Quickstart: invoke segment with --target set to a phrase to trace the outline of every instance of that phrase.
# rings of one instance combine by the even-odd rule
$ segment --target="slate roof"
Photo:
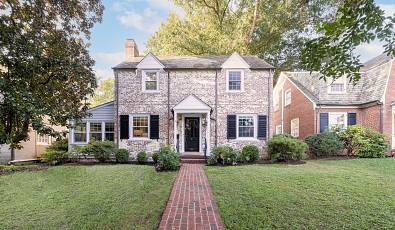
[[[326,82],[320,78],[320,74],[316,72],[311,73],[309,72],[282,72],[312,100],[318,105],[353,105],[357,106],[381,101],[383,95],[384,95],[386,84],[388,79],[391,66],[391,57],[384,55],[380,55],[365,63],[363,68],[360,69],[362,74],[361,79],[357,84],[349,83],[346,85],[346,94],[328,94],[328,85],[331,83],[329,78]]]
[[[220,55],[222,56],[177,56],[161,57],[157,57],[164,66],[168,69],[221,69],[221,65],[231,56]],[[274,67],[258,57],[250,55],[241,56],[247,63],[251,69],[274,69]],[[136,69],[137,64],[144,58],[142,57],[136,57],[134,62],[123,62],[114,67],[114,69]]]

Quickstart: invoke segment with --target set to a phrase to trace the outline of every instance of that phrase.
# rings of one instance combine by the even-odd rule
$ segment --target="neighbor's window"
[[[254,124],[255,124],[254,120],[254,116],[248,115],[242,115],[238,116],[238,137],[243,138],[247,138],[251,137],[251,138],[255,137],[255,129]]]
[[[102,123],[92,123],[94,122],[90,123],[90,140],[92,140],[101,141],[102,139]]]
[[[86,138],[87,133],[86,132],[86,123],[77,123],[74,130],[74,142],[85,142],[87,141]]]
[[[289,90],[285,91],[285,97],[284,106],[290,105],[291,103],[292,97],[291,93],[291,89],[287,89]]]
[[[282,134],[282,125],[277,125],[276,128],[275,132],[276,130],[276,134]]]
[[[291,135],[294,137],[299,137],[299,118],[294,118],[296,119],[291,120]]]
[[[346,86],[347,80],[344,76],[333,81],[328,87],[328,93],[334,94],[338,94],[345,93],[346,91]]]
[[[114,123],[105,123],[105,140],[114,141]]]
[[[142,116],[133,116],[132,119],[132,137],[137,138],[148,138],[149,126],[149,120],[148,116],[140,115]]]
[[[228,89],[230,91],[241,91],[242,89],[242,76],[243,72],[240,70],[230,70],[228,71],[227,71]]]
[[[50,144],[50,139],[49,135],[41,134],[39,134],[37,138],[37,143],[42,145],[46,145]]]
[[[146,91],[158,91],[159,89],[158,79],[159,73],[158,71],[143,71],[143,90]]]
[[[347,113],[329,113],[329,128],[334,128],[345,129],[347,126]]]

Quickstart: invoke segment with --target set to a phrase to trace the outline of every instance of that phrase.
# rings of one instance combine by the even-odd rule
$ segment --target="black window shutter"
[[[357,121],[356,120],[356,115],[357,117],[356,113],[348,113],[348,126],[352,125],[356,125]]]
[[[236,139],[236,115],[228,115],[227,118],[227,139]]]
[[[258,139],[265,140],[267,137],[267,116],[265,115],[258,115]]]
[[[321,133],[325,132],[328,128],[329,124],[329,117],[328,113],[320,113],[320,133]]]
[[[129,139],[129,115],[120,115],[120,139]]]
[[[159,115],[150,115],[150,139],[159,139]]]

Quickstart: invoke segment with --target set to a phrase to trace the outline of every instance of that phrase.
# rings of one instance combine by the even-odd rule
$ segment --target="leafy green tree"
[[[147,45],[148,50],[159,55],[214,55],[229,54],[237,51],[242,54],[249,54],[258,55],[273,64],[281,70],[295,69],[300,67],[299,57],[304,44],[314,32],[313,27],[316,23],[326,20],[331,17],[331,13],[337,6],[341,0],[313,0],[309,1],[301,0],[288,1],[284,0],[277,1],[267,0],[242,0],[238,1],[230,0],[175,0],[173,1],[185,11],[185,17],[181,17],[175,14],[171,14],[166,22],[162,24],[158,32],[149,39]]]
[[[358,55],[355,55],[355,50],[357,46],[368,43],[376,39],[385,43],[385,53],[389,55],[395,55],[395,33],[394,28],[395,16],[391,17],[386,17],[383,10],[372,0],[345,0],[338,8],[334,19],[329,21],[325,21],[317,25],[317,33],[318,37],[307,42],[301,57],[303,63],[306,69],[313,71],[318,71],[323,74],[323,78],[330,77],[335,79],[346,75],[351,81],[356,82],[361,78],[360,69],[362,66]]]
[[[91,104],[92,107],[95,106],[109,102],[113,100],[114,100],[114,94],[115,96],[114,87],[114,80],[112,79],[108,79],[101,81],[101,82],[95,92],[94,96],[92,97]]]
[[[28,131],[32,128],[41,134],[47,134],[55,136],[58,134],[49,125],[66,125],[66,121],[70,118],[78,119],[85,115],[88,107],[87,100],[89,95],[93,93],[96,86],[96,81],[93,69],[94,61],[90,56],[87,49],[91,29],[95,23],[100,22],[104,8],[100,0],[70,0],[66,1],[34,0],[29,1],[19,0],[2,0],[0,4],[0,42],[0,65],[2,69],[0,73],[0,92],[1,96],[0,109],[0,144],[9,144],[12,150],[20,147],[20,142],[28,139]],[[45,118],[49,120],[49,124],[44,123]]]

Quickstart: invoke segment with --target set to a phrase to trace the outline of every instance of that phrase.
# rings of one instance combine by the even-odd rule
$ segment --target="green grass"
[[[206,167],[205,169],[223,220],[227,229],[395,229],[395,159],[357,159],[353,160],[331,161],[325,160],[309,161],[303,165],[256,165],[233,167]]]
[[[177,172],[156,173],[152,166],[123,165],[101,165],[99,166],[66,166],[52,167],[45,171],[16,173],[11,175],[0,176],[0,229],[155,229],[158,225],[170,193],[171,188]]]

